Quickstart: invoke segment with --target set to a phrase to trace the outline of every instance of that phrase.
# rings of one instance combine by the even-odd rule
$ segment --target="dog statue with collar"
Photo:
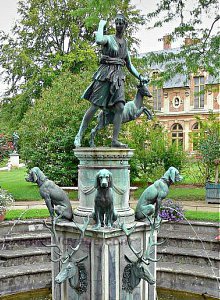
[[[175,182],[181,181],[183,178],[179,173],[179,171],[174,167],[170,167],[160,179],[155,181],[154,183],[145,189],[138,201],[137,206],[135,212],[135,219],[137,220],[141,220],[146,218],[153,217],[158,220],[159,223],[160,219],[158,215],[163,198],[164,200],[168,194],[170,185]]]
[[[66,193],[57,185],[52,181],[47,178],[44,174],[38,167],[35,167],[30,170],[28,177],[24,179],[29,182],[35,183],[39,186],[39,190],[40,194],[45,201],[46,204],[50,214],[51,220],[56,222],[61,219],[65,219],[71,221],[72,221],[73,217],[73,214],[71,204],[69,199]],[[57,215],[55,218],[55,214]]]

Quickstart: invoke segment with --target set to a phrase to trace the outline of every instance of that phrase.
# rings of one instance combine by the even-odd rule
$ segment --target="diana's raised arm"
[[[108,41],[106,36],[104,36],[103,31],[104,33],[104,28],[107,22],[106,20],[100,20],[98,30],[96,33],[96,37],[95,40],[97,44],[102,45],[106,44],[107,42]]]

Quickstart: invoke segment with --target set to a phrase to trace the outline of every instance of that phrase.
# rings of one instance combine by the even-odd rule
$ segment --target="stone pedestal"
[[[78,148],[74,150],[74,154],[80,161],[78,168],[79,168],[78,179],[78,189],[79,207],[74,212],[74,217],[76,221],[82,223],[82,218],[92,213],[94,206],[94,201],[96,189],[95,188],[95,177],[98,171],[104,168],[109,170],[113,176],[113,189],[114,205],[118,214],[118,219],[122,222],[130,223],[134,221],[134,211],[129,206],[130,175],[129,165],[129,161],[133,154],[133,150],[129,149],[105,148],[101,147],[99,148]]]
[[[13,153],[9,155],[10,159],[10,160],[12,167],[19,167],[19,154],[17,153]]]
[[[130,271],[131,265],[125,259],[124,254],[132,261],[137,262],[138,259],[129,246],[127,241],[127,237],[116,221],[113,228],[100,227],[100,230],[94,230],[91,221],[85,232],[85,234],[77,251],[73,253],[73,249],[78,245],[79,239],[79,230],[73,222],[63,222],[56,224],[56,228],[59,250],[63,258],[61,262],[55,261],[59,256],[57,247],[52,249],[53,266],[52,270],[53,292],[53,300],[156,300],[155,285],[149,285],[142,278],[133,290],[129,289],[129,284],[124,285],[128,288],[123,288],[123,275],[126,279],[124,282],[130,281]],[[96,191],[95,184],[95,180],[97,172],[104,168],[110,171],[113,176],[113,188],[114,205],[118,215],[118,221],[126,223],[129,228],[134,225],[134,212],[129,206],[130,175],[129,164],[129,160],[133,154],[132,149],[102,148],[78,148],[73,151],[79,160],[78,186],[79,206],[74,212],[74,221],[77,223],[83,223],[85,217],[91,214],[94,208],[94,200]],[[150,227],[142,222],[137,222],[136,228],[130,236],[132,246],[137,251],[147,249]],[[156,281],[156,263],[150,262],[148,269]],[[143,266],[140,261],[137,265],[138,274],[146,274],[146,269],[142,270]],[[156,254],[156,249],[154,248],[151,253],[152,259]],[[86,287],[80,295],[78,287]],[[87,255],[88,257],[82,262],[76,262]],[[62,284],[60,279],[65,273],[65,279]],[[55,278],[59,274],[57,278],[58,283],[55,283]],[[156,235],[153,240],[156,241]]]
[[[62,264],[58,262],[53,264],[52,272],[53,284],[53,299],[56,300],[117,300],[156,300],[155,285],[150,285],[145,281],[141,280],[137,287],[130,293],[122,289],[122,281],[124,269],[128,264],[124,258],[124,254],[136,262],[137,258],[132,252],[127,243],[127,239],[124,233],[121,229],[104,229],[97,231],[93,230],[90,225],[85,232],[85,236],[79,249],[75,254],[72,260],[88,255],[88,258],[83,262],[87,275],[87,291],[79,296],[76,292],[70,285],[68,280],[61,284],[55,284],[54,279],[59,272]],[[70,246],[76,247],[79,237],[79,232],[73,222],[63,222],[56,225],[58,239],[62,247],[62,251],[66,251],[69,247],[71,253]],[[132,246],[137,250],[146,249],[150,232],[148,226],[142,222],[137,222],[136,228],[131,237]],[[151,262],[148,268],[155,279],[156,277],[156,264]],[[57,249],[54,249],[53,258],[57,257]],[[155,256],[155,253],[150,256]]]

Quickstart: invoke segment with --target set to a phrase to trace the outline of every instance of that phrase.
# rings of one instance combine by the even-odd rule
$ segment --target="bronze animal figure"
[[[76,253],[79,249],[81,244],[84,237],[85,232],[89,223],[89,216],[88,219],[84,219],[84,225],[79,225],[73,221],[76,226],[80,232],[80,236],[78,241],[76,247],[68,246],[67,251],[63,251],[62,248],[63,245],[57,240],[59,239],[54,239],[56,244],[46,245],[44,246],[54,248],[54,250],[52,253],[57,255],[59,257],[56,259],[50,259],[54,262],[61,262],[59,273],[55,276],[55,284],[61,284],[67,280],[71,288],[74,289],[79,296],[87,291],[88,281],[88,273],[84,264],[83,261],[87,259],[89,255],[79,258],[74,257]],[[53,229],[45,224],[47,228],[51,231],[52,234],[55,238]]]
[[[100,227],[105,225],[109,228],[111,228],[114,222],[117,218],[117,215],[114,208],[114,205],[112,189],[113,186],[112,173],[106,169],[102,169],[97,173],[95,181],[95,188],[97,189],[95,197],[95,202],[93,216],[92,214],[94,221],[95,219],[96,225],[93,227],[96,229],[100,229]]]
[[[183,178],[179,173],[179,171],[174,167],[170,167],[161,178],[145,189],[138,201],[137,206],[135,212],[135,216],[136,220],[140,220],[150,216],[156,217],[157,219],[162,200],[165,199],[169,191],[169,187],[171,183],[177,182],[182,180]]]
[[[69,199],[66,193],[57,185],[52,181],[47,178],[44,174],[38,167],[35,167],[31,169],[27,178],[25,178],[27,182],[37,183],[38,187],[39,185],[39,190],[40,194],[45,201],[47,207],[49,211],[52,221],[58,222],[57,221],[62,218],[69,220],[73,220],[73,214],[71,204]],[[55,214],[57,215],[55,218]]]
[[[143,105],[143,100],[144,96],[151,97],[152,97],[147,87],[147,84],[140,81],[140,83],[137,87],[137,92],[135,97],[133,101],[129,101],[125,104],[122,116],[122,123],[125,123],[136,119],[143,113],[145,113],[148,119],[151,120],[153,116],[151,112],[144,106]],[[97,121],[98,119],[98,124],[91,130],[90,137],[90,147],[95,147],[95,142],[94,142],[97,132],[108,125],[113,123],[114,117],[114,111],[112,110],[106,109],[108,110],[101,111],[98,116]]]
[[[100,66],[93,76],[93,81],[84,92],[82,97],[92,103],[85,113],[78,132],[74,140],[75,147],[80,147],[82,138],[88,126],[98,109],[103,109],[108,108],[114,110],[112,142],[110,146],[120,148],[127,148],[127,145],[122,143],[118,140],[119,133],[121,128],[122,116],[125,103],[125,76],[123,68],[125,66],[130,73],[136,78],[143,81],[147,82],[150,80],[142,76],[136,69],[132,63],[131,60],[126,39],[123,37],[128,24],[126,17],[120,13],[116,15],[115,22],[115,27],[116,31],[115,34],[107,35],[105,29],[107,22],[106,20],[100,20],[95,36],[96,43],[102,47],[101,49]]]
[[[126,228],[124,223],[119,225],[124,232],[127,238],[127,242],[129,247],[136,257],[136,259],[131,259],[128,255],[124,255],[125,259],[128,263],[124,269],[122,283],[122,289],[127,292],[132,293],[134,289],[135,289],[142,279],[146,281],[151,285],[155,284],[156,281],[153,275],[150,271],[148,265],[149,267],[150,262],[156,262],[160,260],[150,256],[155,252],[155,246],[162,244],[154,242],[154,238],[155,224],[150,222],[150,227],[151,229],[146,250],[142,249],[139,251],[135,250],[135,249],[132,245],[130,237],[136,228],[136,224],[130,229]]]

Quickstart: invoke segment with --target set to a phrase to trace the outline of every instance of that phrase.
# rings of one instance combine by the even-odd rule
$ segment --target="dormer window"
[[[196,76],[198,77],[194,77],[194,107],[195,109],[204,108],[204,76]]]
[[[162,88],[157,87],[159,86],[153,85],[153,100],[154,110],[157,111],[161,111],[162,101],[161,102],[162,98]],[[152,74],[152,78],[155,79],[159,76],[159,71],[153,71]]]

